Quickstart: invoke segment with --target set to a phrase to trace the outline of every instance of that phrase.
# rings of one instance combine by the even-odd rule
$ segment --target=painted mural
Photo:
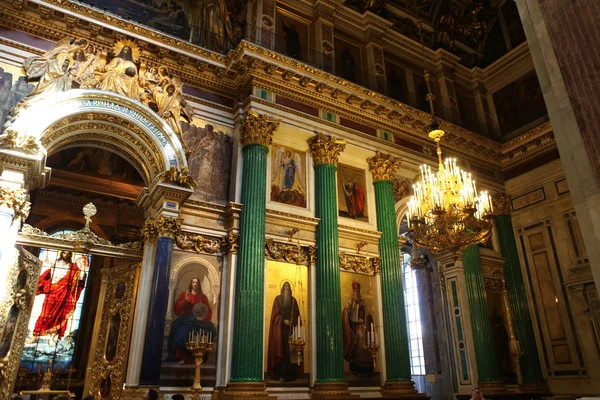
[[[267,281],[265,315],[265,332],[264,355],[265,380],[267,384],[278,385],[286,383],[302,386],[308,383],[310,343],[306,338],[310,328],[308,324],[308,267],[301,266],[268,260],[266,273]],[[298,353],[289,341],[299,338],[305,339],[307,343],[302,352]]]
[[[181,263],[176,257],[170,281],[170,298],[166,318],[166,327],[163,349],[163,362],[161,366],[161,382],[168,386],[190,386],[194,373],[194,358],[192,354],[185,346],[191,335],[198,334],[210,338],[212,342],[217,343],[217,332],[220,297],[220,274],[215,266],[211,262],[199,259]],[[216,343],[211,351],[205,355],[202,367],[203,380],[214,380],[215,374],[217,347]]]
[[[136,22],[157,30],[208,48],[215,51],[226,52],[234,47],[239,41],[242,35],[244,3],[239,0],[202,0],[198,1],[188,0],[87,0],[83,2],[117,15],[124,19]]]
[[[35,85],[28,83],[20,68],[14,67],[0,62],[0,127],[4,124],[10,110],[19,102],[32,91]]]
[[[209,124],[202,128],[182,122],[184,141],[189,151],[188,166],[191,175],[196,180],[197,186],[194,194],[206,201],[226,202],[228,198],[231,169],[233,140],[231,136],[220,131],[215,131],[214,126]]]
[[[365,171],[360,169],[345,165],[340,164],[337,171],[338,201],[339,216],[364,221],[368,221],[368,216],[367,197]]]
[[[271,200],[290,205],[306,208],[307,203],[306,198],[306,184],[305,180],[306,162],[306,153],[290,148],[283,146],[275,146],[272,152]]]
[[[40,366],[45,368],[50,360],[55,368],[68,369],[72,363],[78,336],[78,332],[85,293],[91,256],[67,251],[60,251],[41,249],[39,257],[43,263],[33,307],[29,323],[25,345],[20,366],[34,373]]]
[[[342,271],[340,275],[341,285],[343,344],[346,375],[349,381],[361,382],[365,384],[370,383],[379,373],[371,353],[368,349],[369,344],[376,344],[381,345],[377,332],[379,327],[376,298],[375,279],[373,275],[360,274]]]
[[[539,82],[534,72],[507,85],[493,94],[493,98],[500,129],[502,134],[506,135],[546,115],[548,115]]]
[[[112,181],[124,182],[142,185],[144,184],[142,177],[139,173],[128,161],[116,154],[106,150],[102,149],[87,147],[74,147],[57,152],[48,157],[47,165],[53,168],[111,180]]]

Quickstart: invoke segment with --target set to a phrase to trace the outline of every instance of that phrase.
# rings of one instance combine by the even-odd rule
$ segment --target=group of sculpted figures
[[[147,106],[163,118],[175,133],[182,139],[182,131],[179,120],[181,116],[191,122],[193,112],[187,105],[182,92],[183,84],[177,76],[169,73],[168,69],[164,66],[146,68],[144,73],[140,74],[138,66],[140,51],[136,44],[128,40],[121,40],[114,45],[114,57],[106,62],[107,57],[99,52],[93,44],[84,39],[63,38],[51,49],[42,55],[28,57],[22,65],[29,81],[39,79],[37,85],[32,92],[13,108],[6,121],[6,126],[10,125],[21,111],[53,94],[78,88],[87,89],[97,89],[115,92],[140,102]]]

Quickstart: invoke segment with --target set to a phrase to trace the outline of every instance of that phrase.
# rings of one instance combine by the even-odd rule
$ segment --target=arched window
[[[43,264],[29,323],[26,342],[21,360],[20,366],[31,372],[35,372],[40,364],[44,369],[51,360],[54,367],[58,366],[64,370],[70,367],[72,363],[78,334],[80,317],[82,310],[91,256],[78,253],[41,248],[39,258]],[[54,232],[51,236],[73,232],[67,229]]]
[[[408,328],[409,345],[410,353],[411,369],[412,375],[426,375],[423,351],[422,331],[419,302],[416,275],[410,264],[411,256],[406,253],[402,253],[402,261],[404,290],[406,313],[406,317]]]

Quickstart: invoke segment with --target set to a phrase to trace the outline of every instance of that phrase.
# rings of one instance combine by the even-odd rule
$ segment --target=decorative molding
[[[557,191],[557,194],[560,195],[567,193],[570,191],[566,178],[564,178],[555,182],[555,186]]]
[[[39,139],[33,136],[22,133],[9,127],[4,132],[0,137],[0,148],[3,149],[19,150],[27,154],[42,156],[46,156],[46,152]]]
[[[142,234],[145,242],[146,242],[156,237],[169,237],[174,239],[180,232],[182,220],[174,217],[168,217],[161,215],[154,219],[147,221],[145,225],[142,230]]]
[[[376,257],[372,257],[352,254],[344,252],[339,252],[340,270],[343,271],[350,272],[373,275],[379,274],[380,270],[380,258]]]
[[[250,110],[247,113],[242,126],[242,139],[241,137],[242,146],[253,144],[260,144],[268,147],[272,142],[273,133],[278,129],[280,121],[269,117],[265,114],[260,114]]]
[[[513,210],[516,211],[521,209],[546,200],[545,192],[543,187],[532,191],[528,193],[514,198],[512,201]]]
[[[332,138],[331,136],[325,135],[322,133],[318,133],[317,135],[308,140],[309,148],[314,161],[314,165],[327,164],[337,166],[339,156],[346,146],[346,141]]]
[[[226,253],[228,249],[228,240],[222,237],[216,237],[198,234],[196,235],[192,235],[180,232],[175,237],[175,242],[178,247],[184,250],[193,249],[198,253],[213,254],[222,253]]]
[[[307,265],[311,257],[309,247],[297,244],[277,242],[272,239],[267,239],[265,242],[265,257],[282,262],[299,265]]]
[[[23,222],[28,216],[31,208],[31,204],[28,200],[28,194],[26,189],[18,188],[12,188],[4,186],[0,186],[0,206],[8,208],[13,211],[13,222],[20,218]]]
[[[367,160],[369,167],[369,169],[373,177],[373,181],[393,181],[395,175],[397,171],[401,164],[401,160],[390,155],[384,154],[378,151],[377,151],[375,156],[368,158]]]

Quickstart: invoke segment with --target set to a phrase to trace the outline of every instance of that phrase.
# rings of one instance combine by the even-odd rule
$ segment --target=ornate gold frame
[[[137,263],[102,270],[102,284],[100,301],[102,301],[102,308],[97,315],[92,344],[95,349],[93,360],[91,370],[94,374],[86,374],[85,388],[87,393],[92,395],[96,398],[109,398],[113,400],[121,399],[127,364],[129,346],[139,275],[141,264]],[[120,323],[116,345],[115,355],[111,360],[107,359],[108,340],[110,335],[109,325],[116,314],[120,314]],[[111,391],[107,397],[100,397],[100,384],[106,377],[111,379]],[[126,286],[121,297],[116,296],[117,287],[122,283]]]
[[[17,324],[14,331],[10,348],[6,356],[0,360],[0,398],[9,400],[17,376],[20,360],[24,346],[31,312],[42,266],[41,261],[30,253],[20,247],[14,250],[14,261],[8,272],[6,290],[3,303],[0,304],[0,333],[3,334],[5,323],[8,317],[9,310],[15,305],[18,310]],[[27,275],[25,285],[18,290],[18,277],[21,271],[25,271]]]

